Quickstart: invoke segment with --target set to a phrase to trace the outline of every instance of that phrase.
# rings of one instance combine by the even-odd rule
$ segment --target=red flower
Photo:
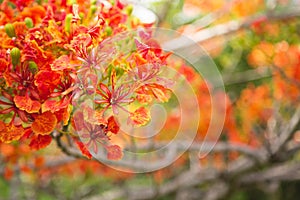
[[[89,57],[88,52],[88,47],[92,45],[92,39],[90,35],[91,34],[83,33],[78,35],[73,38],[70,44],[70,47],[74,52],[77,56],[83,60],[85,60]]]
[[[124,6],[125,5],[122,5],[120,1],[116,1],[118,2],[114,5],[104,5],[102,2],[102,6],[101,13],[102,17],[108,22],[109,26],[114,27],[118,27],[119,25],[124,23],[127,19],[127,15],[126,14],[121,12]]]
[[[140,41],[137,39],[135,39],[136,49],[137,47],[137,52],[141,54],[144,59],[151,63],[157,63],[166,64],[165,62],[167,58],[172,54],[170,53],[163,54],[163,52],[160,46],[157,41],[156,41],[150,37],[151,35],[143,30],[142,30],[140,31],[139,32],[139,36],[141,37],[142,41]]]
[[[150,114],[148,110],[147,111],[144,107],[140,107],[140,108],[136,110],[132,113],[130,113],[130,115],[129,122],[130,122],[135,125],[140,126],[144,125],[149,122],[150,118]]]
[[[47,135],[36,135],[38,136],[34,136],[31,141],[29,145],[31,149],[38,150],[46,147],[50,144],[52,140],[51,136]]]
[[[87,147],[92,147],[94,152],[97,153],[98,151],[98,144],[106,146],[105,145],[110,139],[109,135],[107,134],[110,132],[116,134],[117,134],[119,130],[119,126],[113,116],[109,117],[107,121],[102,118],[101,116],[97,116],[97,112],[87,106],[83,106],[80,111],[76,111],[73,118],[74,126],[75,130],[77,130],[80,136]]]
[[[26,93],[30,93],[30,96],[34,97],[35,99],[39,99],[39,96],[37,92],[36,88],[34,84],[34,73],[29,69],[29,65],[26,61],[26,63],[22,63],[21,65],[17,65],[15,70],[8,70],[4,73],[4,77],[6,80],[8,86],[12,87],[16,87],[21,95],[23,95]]]
[[[99,83],[99,87],[96,91],[96,93],[100,95],[103,99],[97,99],[96,98],[95,103],[99,104],[103,104],[106,105],[104,109],[105,110],[109,108],[111,105],[114,114],[118,114],[118,108],[125,110],[122,105],[123,104],[128,104],[134,101],[134,99],[130,97],[129,97],[132,93],[133,92],[131,86],[124,84],[117,88],[115,88],[115,72],[111,77],[111,90],[104,84],[103,83]]]
[[[119,127],[119,126],[116,121],[116,119],[112,116],[108,118],[107,129],[109,131],[115,134],[116,134],[118,133],[120,128]]]
[[[142,42],[136,41],[137,51],[124,53],[123,49],[118,49],[120,42],[114,47],[116,33],[132,29],[140,23],[129,19],[130,8],[126,9],[124,5],[118,0],[113,3],[99,3],[100,7],[89,5],[93,2],[81,0],[71,6],[65,1],[44,1],[39,5],[32,0],[16,0],[10,1],[4,0],[0,7],[0,23],[4,27],[0,35],[3,39],[0,43],[3,48],[0,51],[0,81],[1,85],[0,114],[4,122],[0,122],[0,142],[7,142],[31,139],[29,145],[34,151],[45,147],[51,143],[51,134],[56,130],[61,132],[62,136],[66,133],[75,130],[84,138],[88,140],[86,144],[76,143],[85,156],[92,157],[86,147],[91,146],[97,154],[99,144],[103,145],[109,159],[120,159],[122,155],[121,148],[117,145],[109,145],[110,136],[119,132],[120,128],[116,118],[112,116],[106,118],[106,110],[111,108],[114,114],[118,114],[118,109],[122,109],[129,113],[133,123],[139,125],[145,124],[150,118],[149,113],[145,108],[138,109],[132,113],[122,107],[137,99],[141,101],[142,97],[146,98],[150,96],[161,101],[167,101],[166,89],[159,79],[160,66],[165,60],[167,56],[162,54],[162,50],[157,42],[151,39],[151,33],[144,31],[137,33]],[[95,97],[95,101],[90,100],[91,104],[97,103],[96,110],[91,107],[84,106],[77,110],[80,104],[91,97]],[[130,39],[129,34],[121,34],[120,41]],[[112,41],[112,46],[102,41]],[[147,63],[152,63],[149,65],[141,66]],[[128,78],[125,84],[124,77]]]
[[[51,134],[55,127],[56,127],[57,123],[57,119],[55,115],[53,113],[49,112],[46,112],[42,114],[37,116],[32,124],[32,126],[31,127],[34,133],[42,135],[47,135]]]
[[[123,154],[122,150],[121,149],[118,145],[111,145],[106,147],[107,153],[107,158],[111,160],[120,160],[122,158]]]
[[[39,92],[43,98],[45,98],[49,97],[49,96],[60,83],[61,77],[61,73],[59,73],[54,71],[44,70],[40,70],[35,77],[35,82],[34,82],[37,87]]]
[[[93,150],[97,155],[98,151],[98,144],[102,144],[105,141],[109,140],[108,136],[107,135],[107,130],[105,125],[93,125],[89,123],[85,123],[85,131],[87,131],[87,133],[80,134],[83,139],[88,139],[88,141],[86,144],[86,146],[91,147],[89,146],[93,147]]]
[[[5,124],[4,122],[0,121],[0,141],[5,143],[9,143],[13,141],[18,140],[22,137],[24,133],[24,128],[23,130],[22,126],[16,126],[10,123],[11,124]]]
[[[93,158],[92,157],[91,153],[89,151],[85,145],[85,144],[81,142],[77,139],[75,139],[75,141],[77,145],[78,149],[79,148],[83,155],[89,159]]]
[[[16,107],[17,107],[21,110],[23,110],[29,113],[37,113],[40,109],[41,105],[39,101],[33,100],[27,95],[23,96],[16,96],[15,95],[14,100]]]
[[[23,110],[21,110],[15,105],[13,97],[9,94],[3,91],[2,92],[3,100],[0,100],[0,105],[2,106],[2,110],[0,110],[0,114],[6,114],[13,113],[13,115],[11,118],[11,122],[9,123],[15,123],[15,120],[17,116],[24,122],[28,122],[30,115]],[[17,125],[19,125],[18,123]]]
[[[163,86],[155,83],[150,83],[152,84],[147,84],[143,85],[137,89],[137,93],[139,98],[139,95],[144,96],[143,99],[146,98],[145,95],[148,96],[154,97],[155,98],[160,102],[166,102],[168,101],[170,96],[169,94],[169,90]],[[153,99],[148,97],[147,99]]]

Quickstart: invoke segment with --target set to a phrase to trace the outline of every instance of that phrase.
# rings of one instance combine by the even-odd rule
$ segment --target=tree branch
[[[188,36],[182,36],[169,41],[162,44],[163,49],[167,49],[171,51],[186,48],[197,43],[201,42],[220,36],[224,36],[238,31],[249,27],[255,22],[261,19],[265,19],[270,21],[281,20],[287,19],[295,17],[300,16],[300,8],[295,7],[289,8],[283,11],[277,12],[273,10],[264,13],[249,17],[243,20],[236,20],[230,21],[226,23],[213,26],[214,27],[204,29],[197,32]],[[189,40],[186,39],[189,38]]]
[[[298,162],[295,163],[288,162],[284,163],[278,164],[267,169],[259,172],[255,172],[253,173],[247,174],[241,177],[239,182],[243,184],[247,184],[251,183],[251,184],[260,182],[269,181],[275,181],[292,180],[299,179],[300,177],[300,163]]]
[[[283,130],[280,134],[278,139],[276,140],[275,141],[271,148],[272,149],[272,153],[275,154],[279,152],[286,144],[294,132],[294,131],[296,127],[300,121],[300,107],[299,105],[295,112],[291,119],[290,119],[288,124],[285,126]]]

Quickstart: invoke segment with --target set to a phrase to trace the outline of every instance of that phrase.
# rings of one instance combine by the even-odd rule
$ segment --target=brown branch
[[[154,144],[140,145],[136,147],[135,148],[141,151],[149,151],[155,149],[159,149],[163,147],[165,147],[169,144],[170,148],[174,148],[179,152],[187,150],[188,151],[194,151],[199,152],[201,151],[203,153],[211,150],[211,151],[215,153],[218,152],[226,152],[235,151],[250,157],[254,157],[258,159],[260,159],[257,149],[254,149],[253,147],[242,144],[227,142],[195,142],[191,144],[189,142],[181,141],[172,141],[170,145],[169,142],[155,142]],[[129,147],[127,150],[131,150]]]
[[[238,152],[251,158],[257,161],[261,161],[262,157],[258,150],[252,148],[246,145],[241,144],[237,144],[222,142],[210,142],[196,143],[190,144],[184,141],[179,141],[177,142],[173,141],[166,150],[166,154],[165,159],[155,162],[151,163],[140,160],[132,159],[126,159],[115,161],[107,159],[105,154],[101,152],[96,155],[97,156],[92,159],[101,162],[105,164],[110,165],[117,167],[127,168],[132,170],[143,171],[151,171],[159,169],[168,166],[178,157],[178,153],[185,151],[206,152],[210,150],[215,153],[218,152],[228,152],[233,151]],[[61,139],[63,136],[62,134],[58,134],[58,135],[54,137],[58,147],[63,153],[67,155],[75,158],[86,159],[79,150],[72,147],[70,147],[63,143]],[[134,147],[136,152],[136,150],[144,152],[150,151],[154,149],[159,149],[166,146],[168,143],[161,142],[157,142],[150,145],[146,145]],[[129,148],[124,150],[130,150]]]
[[[251,183],[251,184],[260,182],[269,181],[274,181],[293,180],[298,179],[299,181],[300,175],[300,162],[293,163],[287,162],[288,163],[283,163],[275,165],[270,167],[265,170],[244,175],[245,176],[241,177],[239,181],[243,184],[247,184]]]
[[[205,194],[203,198],[201,199],[210,200],[217,200],[226,195],[229,190],[229,185],[222,181],[216,181],[208,190]]]
[[[276,140],[275,141],[271,148],[273,154],[280,153],[280,152],[284,147],[293,134],[296,127],[299,124],[300,120],[300,107],[299,105],[295,112],[291,119],[290,119],[288,124],[285,126],[283,130],[280,134],[278,139]]]
[[[197,187],[199,192],[197,194],[198,198],[215,200],[227,193],[232,182],[239,185],[250,185],[259,182],[269,180],[285,180],[300,179],[300,174],[298,171],[300,168],[300,163],[288,163],[278,164],[270,163],[267,169],[262,172],[257,172],[259,169],[256,162],[249,158],[245,158],[241,158],[230,162],[227,168],[223,170],[218,170],[212,167],[203,169],[185,171],[178,175],[172,180],[166,183],[157,186],[157,188],[149,187],[143,187],[137,186],[131,189],[130,188],[114,189],[106,192],[99,196],[88,199],[91,200],[97,199],[110,200],[120,198],[137,200],[146,199],[152,199],[170,194],[182,190],[188,190],[192,188]],[[265,151],[265,154],[262,148],[261,152],[263,160],[261,161],[264,163],[268,163],[268,155]],[[211,186],[202,188],[198,188],[202,184],[211,184]]]
[[[63,134],[59,133],[58,135],[54,136],[54,138],[56,142],[58,148],[61,149],[62,153],[63,153],[74,158],[85,159],[86,159],[80,152],[75,150],[75,149],[71,147],[67,147],[62,141]]]
[[[214,145],[213,152],[239,151],[249,157],[242,157],[236,161],[231,161],[225,171],[219,171],[213,168],[207,169],[196,169],[187,171],[180,174],[171,181],[158,186],[157,188],[151,187],[136,187],[133,189],[124,188],[110,191],[94,199],[113,199],[117,198],[138,199],[152,199],[160,196],[164,196],[177,191],[183,188],[192,188],[200,185],[204,183],[212,184],[212,188],[218,188],[224,195],[228,190],[229,185],[219,184],[221,181],[229,179],[228,184],[234,178],[235,183],[244,184],[249,184],[269,180],[279,180],[299,179],[300,175],[297,171],[300,167],[300,163],[290,166],[288,162],[281,165],[276,165],[273,163],[269,163],[270,156],[263,148],[259,149],[253,149],[249,146],[221,142]],[[107,160],[105,156],[101,156],[96,158],[107,164],[112,164],[110,165],[142,171],[143,170],[147,171],[160,168],[174,158],[178,151],[186,150],[187,144],[181,141],[177,142],[173,142],[169,147],[169,151],[172,152],[167,159],[162,162],[155,163],[127,160],[116,161]],[[292,133],[300,118],[300,109],[299,107],[282,133],[279,142],[280,146],[284,146]],[[210,150],[213,143],[205,142],[207,143],[194,143],[189,147],[188,151]],[[58,144],[63,151],[72,156],[75,151],[77,156],[81,152],[66,148],[60,139],[58,136]],[[137,149],[148,150],[165,146],[165,143],[155,143],[150,146],[138,146]],[[219,195],[214,194],[210,188],[206,193],[198,193],[209,199],[218,199]],[[268,169],[262,172],[257,172],[258,166],[256,160],[251,157],[257,158],[262,165],[268,165]],[[290,148],[294,153],[298,152],[292,148]]]

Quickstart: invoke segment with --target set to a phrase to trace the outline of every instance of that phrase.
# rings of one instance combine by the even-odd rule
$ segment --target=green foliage
[[[8,182],[3,179],[3,177],[0,177],[0,199],[5,199],[9,197],[9,186]]]

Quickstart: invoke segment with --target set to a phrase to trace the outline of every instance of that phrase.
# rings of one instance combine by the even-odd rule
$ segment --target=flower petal
[[[83,155],[89,159],[93,158],[92,157],[91,153],[89,151],[85,145],[80,141],[79,142],[76,138],[75,141],[77,145],[77,146],[81,152],[82,154]]]
[[[70,63],[71,60],[70,60],[69,56],[65,55],[64,55],[62,56],[61,56],[54,61],[51,65],[51,69],[54,71],[61,71],[65,69],[72,69],[73,67]]]
[[[46,147],[50,144],[52,140],[51,136],[47,135],[37,135],[39,136],[35,136],[31,141],[29,145],[31,149],[36,150],[38,150]]]
[[[114,117],[115,116],[112,116],[108,118],[108,122],[107,125],[108,131],[112,132],[112,133],[116,134],[118,133],[120,128]]]
[[[132,113],[130,113],[129,119],[134,125],[141,126],[146,124],[150,119],[150,115],[149,111],[145,108],[144,107],[140,107],[140,108],[136,110]]]
[[[0,141],[5,143],[9,143],[13,141],[18,140],[23,136],[24,132],[24,130],[22,126],[15,126],[12,124],[7,125],[1,121],[0,122]]]
[[[123,157],[123,153],[120,147],[121,146],[115,145],[111,145],[106,147],[107,153],[107,158],[111,160],[119,160]]]
[[[33,100],[27,95],[25,96],[16,96],[15,95],[14,100],[16,107],[17,107],[21,110],[23,110],[29,113],[37,113],[40,109],[41,105],[39,101]]]
[[[57,123],[57,119],[55,115],[53,113],[49,112],[44,112],[46,113],[43,113],[37,117],[36,117],[34,122],[33,122],[31,127],[34,133],[42,135],[49,135],[54,129]]]

